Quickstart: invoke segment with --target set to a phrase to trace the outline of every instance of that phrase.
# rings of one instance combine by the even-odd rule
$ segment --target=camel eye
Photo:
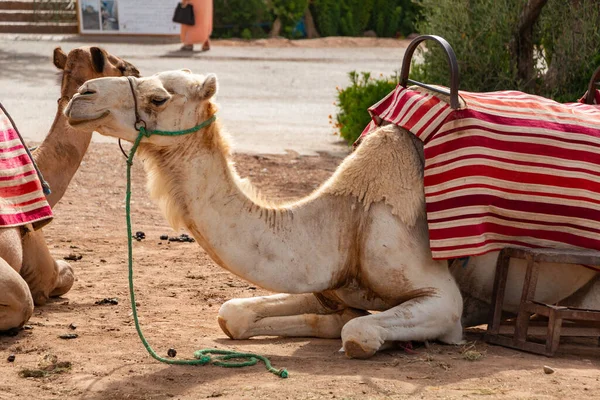
[[[163,105],[169,99],[167,98],[159,99],[161,98],[155,98],[150,101],[154,104],[154,105],[159,106]]]

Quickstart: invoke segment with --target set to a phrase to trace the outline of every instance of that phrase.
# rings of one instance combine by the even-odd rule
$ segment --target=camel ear
[[[140,74],[136,67],[132,64],[115,56],[111,54],[107,54],[107,58],[108,62],[116,67],[120,71],[123,76],[131,76],[140,77]]]
[[[190,69],[184,68],[182,69],[181,70],[181,71],[187,73],[191,74],[192,72]]]
[[[215,74],[208,74],[202,84],[198,89],[197,95],[200,100],[208,100],[216,94],[218,86],[217,82],[217,78]]]
[[[90,51],[92,58],[92,63],[94,70],[98,73],[102,73],[104,69],[106,58],[104,53],[101,48],[96,47],[92,47],[91,46]]]
[[[65,52],[60,48],[62,47],[58,47],[54,49],[53,58],[53,62],[55,66],[59,69],[64,70],[66,64],[67,56]]]

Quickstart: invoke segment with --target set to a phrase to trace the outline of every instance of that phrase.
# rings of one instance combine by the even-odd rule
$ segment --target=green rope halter
[[[284,369],[275,369],[267,358],[257,354],[215,349],[203,349],[194,352],[194,359],[169,359],[159,356],[152,348],[143,334],[138,319],[133,280],[133,252],[131,214],[131,168],[133,164],[133,158],[142,139],[151,135],[170,136],[179,136],[194,133],[212,124],[216,119],[216,114],[198,125],[186,130],[174,131],[147,130],[145,122],[139,118],[137,111],[137,101],[135,105],[136,115],[136,121],[135,126],[139,133],[130,151],[127,161],[126,215],[128,242],[128,256],[129,290],[133,318],[138,335],[148,353],[155,359],[163,363],[175,365],[200,365],[211,364],[222,367],[231,368],[250,366],[257,364],[259,360],[264,363],[268,371],[282,378],[288,378],[288,371]],[[227,360],[244,359],[247,361],[233,362]],[[129,79],[134,98],[133,86]],[[213,358],[210,354],[219,356]]]

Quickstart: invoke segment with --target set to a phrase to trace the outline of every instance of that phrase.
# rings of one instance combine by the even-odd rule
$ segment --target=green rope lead
[[[130,204],[131,200],[131,169],[135,153],[143,137],[148,137],[153,134],[168,136],[174,136],[186,134],[194,132],[208,125],[214,121],[214,117],[193,128],[187,130],[170,132],[158,131],[152,131],[148,132],[144,127],[140,127],[140,132],[131,149],[127,162],[126,214],[128,242],[128,260],[129,282],[129,291],[134,322],[136,330],[145,348],[152,357],[162,363],[177,365],[205,365],[210,363],[214,365],[229,368],[235,368],[255,365],[259,360],[264,363],[268,371],[282,378],[288,378],[288,373],[286,369],[278,369],[274,368],[266,357],[251,353],[242,353],[233,351],[214,349],[207,349],[199,350],[194,353],[195,360],[168,359],[158,355],[149,344],[143,334],[138,319],[133,280],[133,258],[132,241],[131,210]],[[246,359],[246,361],[240,362],[228,362],[235,359]],[[210,354],[220,355],[212,358]]]

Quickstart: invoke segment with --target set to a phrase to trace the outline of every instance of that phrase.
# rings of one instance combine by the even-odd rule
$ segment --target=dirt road
[[[244,153],[283,154],[289,149],[304,155],[315,155],[319,152],[342,154],[346,152],[346,147],[333,132],[328,116],[335,113],[336,86],[348,86],[347,73],[353,70],[390,74],[399,67],[407,41],[361,38],[328,38],[312,41],[267,40],[250,42],[240,41],[216,41],[210,52],[189,54],[179,52],[177,43],[164,44],[158,40],[124,43],[122,38],[115,42],[102,37],[67,37],[68,41],[57,41],[62,37],[48,37],[54,40],[31,40],[37,37],[0,35],[0,100],[12,115],[24,136],[29,140],[41,141],[46,134],[54,118],[59,90],[57,83],[57,70],[52,64],[52,51],[58,45],[66,51],[84,45],[98,45],[136,65],[143,75],[150,75],[161,71],[188,68],[197,73],[216,73],[219,80],[218,101],[221,107],[219,116],[234,139],[235,151]],[[108,140],[98,135],[92,140],[102,142]]]

